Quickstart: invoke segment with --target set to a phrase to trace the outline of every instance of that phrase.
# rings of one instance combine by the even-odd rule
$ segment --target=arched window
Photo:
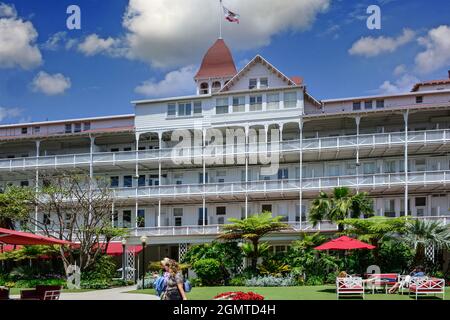
[[[204,82],[202,84],[201,82],[200,89],[200,94],[208,94],[209,92],[209,88],[208,83]]]
[[[212,93],[218,92],[221,88],[221,84],[220,81],[215,81],[214,83],[213,81],[212,88]]]

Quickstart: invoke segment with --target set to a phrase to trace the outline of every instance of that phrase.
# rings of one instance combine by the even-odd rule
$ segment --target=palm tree
[[[261,250],[259,250],[259,242],[261,238],[269,233],[279,231],[290,227],[286,224],[280,222],[281,216],[273,217],[271,212],[263,212],[263,213],[254,215],[242,220],[234,218],[230,218],[229,220],[231,224],[224,225],[224,232],[218,237],[227,240],[237,240],[241,239],[250,241],[252,245],[252,252],[249,254],[251,258],[251,267],[255,272],[257,269],[257,262]]]
[[[334,189],[332,195],[330,196],[321,191],[318,197],[312,201],[309,213],[309,219],[315,227],[320,222],[324,220],[329,220],[337,224],[340,232],[344,231],[344,225],[340,222],[348,217],[355,218],[359,218],[362,214],[365,216],[373,216],[373,202],[365,192],[352,195],[349,188],[345,187],[339,187]]]
[[[446,249],[450,248],[450,230],[448,226],[436,221],[429,221],[416,219],[407,223],[405,232],[403,234],[400,239],[402,239],[407,242],[410,246],[415,248],[416,251],[414,259],[415,265],[423,265],[425,261],[425,249],[430,246],[434,247],[436,249]]]

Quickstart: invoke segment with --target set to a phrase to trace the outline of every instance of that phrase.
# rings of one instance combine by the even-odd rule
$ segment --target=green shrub
[[[306,277],[305,285],[312,285],[310,286],[318,285],[322,285],[324,284],[324,280],[323,276],[322,276],[312,275],[314,276]]]
[[[31,279],[29,280],[20,280],[16,281],[14,287],[19,288],[34,288],[38,285],[53,285],[57,286],[58,285],[64,288],[68,287],[67,286],[67,281],[64,279]]]
[[[209,258],[207,259],[201,259],[197,261],[193,264],[193,268],[197,275],[203,285],[215,285],[223,283],[223,277],[222,279],[223,274],[221,268],[221,263],[215,259]]]
[[[111,281],[115,276],[117,267],[114,261],[113,257],[106,255],[101,255],[97,260],[93,266],[87,270],[83,271],[81,275],[82,280],[100,280]]]
[[[162,269],[161,262],[159,261],[153,261],[148,264],[147,269],[150,272],[158,272],[158,273],[163,270]]]
[[[230,286],[245,286],[245,281],[247,280],[243,277],[241,276],[237,276],[239,277],[236,277],[230,280],[229,283]]]

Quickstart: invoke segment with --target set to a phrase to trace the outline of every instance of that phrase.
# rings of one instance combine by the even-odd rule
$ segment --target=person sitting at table
[[[391,294],[395,293],[400,287],[408,287],[411,281],[411,278],[414,277],[423,277],[426,275],[422,266],[416,266],[418,267],[414,268],[412,272],[408,275],[401,281],[397,282],[392,288],[390,288],[388,292]]]

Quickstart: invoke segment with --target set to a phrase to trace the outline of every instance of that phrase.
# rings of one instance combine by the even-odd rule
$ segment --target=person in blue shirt
[[[424,268],[421,266],[416,266],[411,273],[404,278],[404,280],[397,282],[393,287],[389,289],[389,293],[393,294],[394,293],[401,287],[409,287],[410,281],[411,283],[411,278],[416,277],[425,277],[425,275]]]

